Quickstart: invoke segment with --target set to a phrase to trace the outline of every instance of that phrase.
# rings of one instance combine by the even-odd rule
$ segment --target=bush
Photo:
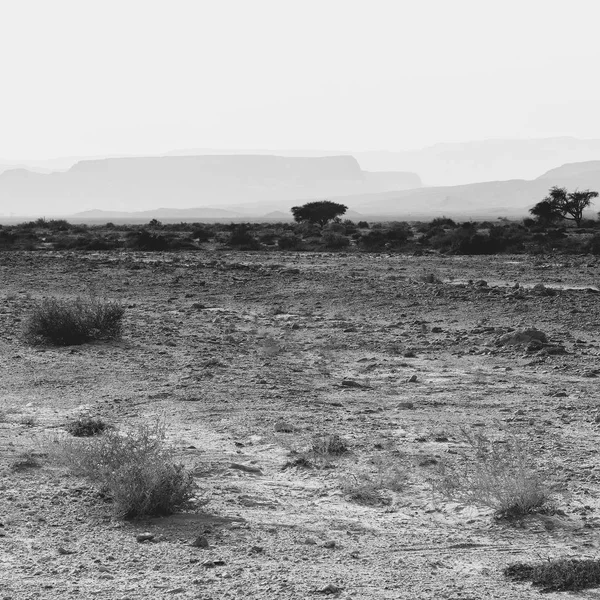
[[[77,345],[94,340],[119,338],[121,334],[124,308],[115,302],[98,300],[94,298],[86,299],[79,297],[74,300],[63,300],[51,297],[45,299],[38,305],[25,323],[24,332],[25,338],[31,345],[48,344],[60,346]]]
[[[144,229],[134,233],[129,245],[132,249],[136,249],[146,251],[163,251],[169,249],[169,242],[167,238],[161,235],[151,233]]]
[[[458,464],[450,465],[446,462],[439,463],[438,472],[438,479],[434,486],[443,496],[471,504],[484,506],[494,510],[497,518],[517,518],[533,513],[547,512],[551,510],[549,487],[544,483],[541,473],[535,469],[530,459],[528,450],[523,443],[511,436],[499,442],[494,442],[483,434],[471,434],[463,429],[463,435],[473,455],[462,454]]]
[[[298,236],[293,234],[288,234],[280,237],[277,243],[279,249],[284,250],[292,250],[296,249],[300,247],[302,243],[302,239]]]
[[[350,240],[345,236],[341,234],[329,231],[323,232],[322,238],[326,248],[331,249],[340,249],[348,247],[350,244]]]
[[[64,456],[72,470],[79,475],[85,476],[100,485],[101,491],[113,501],[115,513],[122,518],[135,518],[145,516],[172,514],[177,508],[185,506],[194,495],[195,485],[192,474],[181,464],[174,462],[173,451],[165,442],[165,431],[163,423],[152,425],[140,425],[133,433],[125,434],[110,430],[101,436],[88,440],[82,445],[64,444]]]
[[[87,416],[81,416],[75,421],[68,423],[65,430],[75,437],[89,437],[98,435],[105,431],[108,425],[102,420],[98,418],[94,418]]]
[[[535,564],[519,563],[514,563],[508,566],[503,572],[505,576],[515,581],[531,581],[533,585],[542,588],[541,592],[564,591],[574,591],[600,586],[600,561],[591,559],[555,559]]]
[[[244,224],[234,225],[226,243],[230,246],[236,247],[242,250],[256,250],[261,246],[252,234],[248,225]]]

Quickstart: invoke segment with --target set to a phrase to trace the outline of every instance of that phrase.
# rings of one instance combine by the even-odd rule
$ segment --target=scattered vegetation
[[[122,320],[124,312],[124,308],[116,302],[92,298],[86,299],[79,297],[73,300],[66,300],[50,297],[42,300],[35,308],[24,325],[24,338],[32,345],[46,344],[59,346],[78,345],[94,340],[114,339],[120,337],[122,330]]]
[[[173,449],[166,444],[164,424],[158,423],[152,425],[140,425],[134,432],[122,433],[108,428],[104,434],[78,443],[63,441],[63,456],[70,467],[76,474],[88,477],[99,485],[103,493],[112,500],[116,514],[123,518],[136,518],[148,515],[167,515],[186,505],[194,494],[195,486],[192,474],[181,464],[175,462]]]
[[[493,440],[482,433],[473,434],[463,429],[462,433],[468,449],[459,454],[457,462],[441,461],[437,467],[437,477],[434,481],[434,491],[446,498],[493,509],[497,519],[516,519],[532,513],[547,513],[552,511],[551,494],[542,474],[533,464],[529,450],[522,440],[510,435],[503,439]]]
[[[100,434],[106,430],[108,426],[102,419],[88,416],[81,416],[76,420],[71,422],[65,427],[66,431],[75,437],[91,437]]]
[[[23,250],[101,251],[124,250],[149,252],[202,251],[209,243],[211,248],[250,251],[263,250],[275,251],[426,252],[466,255],[509,253],[532,254],[555,252],[574,254],[600,254],[600,220],[583,218],[583,212],[591,203],[597,192],[587,191],[568,192],[563,188],[552,188],[548,197],[531,210],[533,218],[510,221],[504,217],[494,221],[468,222],[458,223],[448,217],[438,217],[429,222],[409,222],[395,221],[370,223],[341,218],[347,207],[328,201],[310,203],[292,209],[295,222],[247,223],[162,223],[154,219],[145,225],[108,223],[101,225],[71,224],[64,220],[39,220],[13,225],[0,225],[0,251]]]
[[[594,559],[580,559],[562,558],[533,564],[523,563],[515,563],[508,566],[503,572],[506,577],[516,581],[530,581],[534,586],[542,588],[540,592],[567,591],[576,591],[600,586],[600,560]]]

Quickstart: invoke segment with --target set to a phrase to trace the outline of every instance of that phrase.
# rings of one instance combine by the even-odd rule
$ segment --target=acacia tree
[[[550,223],[560,218],[574,221],[579,228],[583,217],[583,211],[590,206],[594,198],[598,197],[598,192],[589,190],[581,191],[568,192],[566,188],[555,186],[550,189],[547,197],[530,209],[530,213],[536,217],[541,222]]]
[[[291,211],[296,222],[308,222],[313,224],[317,224],[323,227],[330,221],[344,214],[347,210],[347,206],[326,200],[320,201],[310,202],[299,207],[292,207]]]

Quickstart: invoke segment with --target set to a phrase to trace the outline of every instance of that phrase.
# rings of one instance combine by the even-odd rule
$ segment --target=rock
[[[522,329],[507,333],[498,337],[495,344],[502,346],[528,344],[531,342],[535,341],[542,344],[548,343],[547,335],[543,332],[534,328],[527,329]]]
[[[323,545],[324,548],[332,549],[336,547],[336,542],[333,540],[328,540],[330,541],[326,541]]]
[[[414,409],[414,403],[410,401],[406,401],[398,404],[397,407],[398,409],[405,410]]]
[[[143,532],[145,533],[141,533],[136,536],[136,540],[140,543],[152,541],[155,537],[155,535],[149,532]]]
[[[409,383],[413,383],[418,381],[417,375],[415,374],[414,374],[407,380]]]
[[[556,290],[547,287],[540,283],[535,285],[532,289],[532,291],[538,295],[543,296],[552,296],[556,295]]]
[[[307,545],[317,545],[317,541],[313,538],[309,537],[304,540],[304,544]]]
[[[264,548],[261,546],[255,545],[251,547],[250,552],[250,553],[255,554],[261,554],[264,552]]]
[[[361,388],[366,387],[361,384],[355,381],[347,379],[343,379],[345,380],[342,380],[341,384],[343,387],[356,388]]]
[[[71,555],[77,553],[73,550],[70,550],[66,549],[63,547],[58,547],[57,550],[58,553],[62,555]]]
[[[197,538],[193,541],[191,545],[194,547],[200,548],[207,549],[209,548],[209,544],[208,539],[204,536],[200,535],[202,536],[195,537]]]
[[[479,280],[473,284],[477,287],[488,287],[488,284],[486,280],[480,279],[482,280]]]
[[[338,586],[333,584],[328,584],[328,585],[321,589],[316,592],[318,593],[336,595],[340,594],[342,590],[343,589]]]
[[[274,424],[274,428],[276,432],[291,433],[295,432],[297,430],[294,426],[287,422],[283,420],[279,420]]]
[[[260,468],[254,466],[241,464],[242,463],[231,463],[230,468],[233,469],[243,471],[248,473],[261,475],[263,474]]]

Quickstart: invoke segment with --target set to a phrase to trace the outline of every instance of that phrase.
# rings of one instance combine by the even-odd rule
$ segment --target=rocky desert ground
[[[599,308],[600,260],[584,256],[517,256],[459,257],[370,254],[205,251],[189,253],[1,252],[0,258],[0,595],[3,599],[50,598],[136,599],[141,598],[421,599],[538,598],[537,588],[507,580],[501,572],[509,563],[560,557],[598,558],[600,471],[598,467],[600,317]],[[198,486],[196,506],[167,517],[126,522],[115,517],[108,502],[89,481],[75,476],[55,458],[54,450],[69,436],[64,426],[82,414],[97,417],[121,429],[162,418],[179,458],[194,472]],[[499,522],[488,508],[452,500],[435,492],[439,466],[471,452],[464,433],[519,437],[550,487],[557,511]],[[117,300],[126,308],[123,339],[68,347],[31,347],[22,340],[22,326],[36,303],[45,296],[72,298],[86,293]],[[381,477],[390,482],[378,502],[360,502],[359,485]],[[315,452],[315,439],[337,439],[347,451],[331,456]],[[542,344],[507,335],[532,327],[547,335]],[[38,466],[14,468],[26,451],[37,457]],[[585,590],[577,597],[600,598],[600,591]]]

